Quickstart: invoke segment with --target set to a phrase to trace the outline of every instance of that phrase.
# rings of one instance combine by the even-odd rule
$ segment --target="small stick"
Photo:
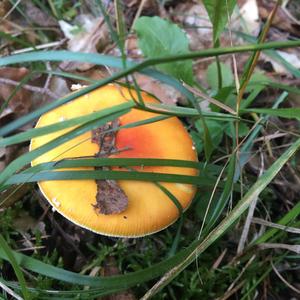
[[[262,219],[257,218],[253,217],[255,218],[252,218],[252,223],[266,226],[282,230],[288,232],[293,233],[300,234],[300,229],[283,225],[267,221]]]
[[[242,252],[244,248],[249,231],[251,223],[257,203],[258,199],[258,195],[252,202],[249,208],[248,213],[244,226],[239,243],[237,251],[238,254],[242,253]],[[264,168],[264,159],[262,153],[261,154],[261,166],[258,178],[259,177],[263,174]]]
[[[0,281],[0,287],[11,296],[16,299],[19,300],[23,300],[23,298],[18,295],[11,289]]]
[[[287,281],[279,272],[274,265],[272,261],[271,260],[271,265],[273,269],[273,270],[277,276],[278,276],[280,280],[286,284],[289,288],[298,294],[300,294],[300,290],[295,287],[289,283]]]
[[[25,84],[21,86],[23,88],[30,91],[43,94],[47,94],[50,97],[55,99],[59,97],[54,93],[48,89],[46,89],[30,85],[26,84]],[[11,85],[16,86],[17,86],[21,83],[20,82],[5,78],[0,78],[0,85],[3,84]]]

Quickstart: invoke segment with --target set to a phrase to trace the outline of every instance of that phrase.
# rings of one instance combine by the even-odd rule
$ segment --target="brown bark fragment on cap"
[[[128,197],[115,180],[96,180],[97,188],[96,201],[95,208],[99,213],[107,215],[120,213],[127,209],[128,205]],[[92,131],[92,142],[98,144],[100,151],[96,155],[96,157],[106,157],[110,155],[111,151],[115,149],[115,145],[116,131],[110,131],[119,126],[119,120],[113,120],[115,121],[106,124]],[[101,167],[103,168],[95,168],[97,169],[101,169],[103,170],[108,168]]]
[[[99,212],[106,215],[115,214],[119,213],[127,209],[128,203],[128,198],[124,192],[115,180],[96,180],[97,186],[96,205],[93,206],[100,211]]]

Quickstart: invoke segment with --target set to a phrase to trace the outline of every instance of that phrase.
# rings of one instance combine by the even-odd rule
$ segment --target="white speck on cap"
[[[53,198],[52,200],[53,204],[57,207],[60,207],[61,203],[56,199],[58,198]]]
[[[72,84],[71,89],[73,91],[74,91],[87,87],[87,85],[76,84]]]
[[[65,117],[61,116],[59,119],[60,122],[65,121]]]

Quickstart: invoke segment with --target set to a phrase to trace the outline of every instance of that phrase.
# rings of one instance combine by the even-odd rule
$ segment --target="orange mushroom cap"
[[[124,180],[119,180],[118,184],[128,197],[128,207],[120,213],[107,215],[101,213],[95,209],[97,189],[96,180],[56,180],[38,182],[41,191],[52,206],[61,214],[76,224],[90,230],[107,236],[126,237],[139,237],[160,231],[175,222],[179,216],[178,209],[168,196],[156,185],[151,182]],[[129,148],[129,150],[110,155],[114,157],[125,158],[153,158],[197,161],[197,155],[193,146],[192,140],[182,124],[176,117],[153,123],[132,128],[120,129],[116,135],[116,149]],[[71,102],[61,106],[41,116],[36,127],[41,127],[84,115],[120,104],[132,99],[132,95],[137,98],[135,91],[110,84],[78,98]],[[92,132],[87,132],[55,148],[32,161],[33,166],[42,163],[67,158],[93,156],[99,152],[99,146],[91,141]],[[196,192],[196,187],[188,184],[174,183],[162,183],[179,201],[184,210],[189,206]],[[189,168],[158,166],[147,166],[137,171],[179,174],[184,175],[197,175],[197,170]],[[158,115],[154,113],[132,108],[130,112],[120,117],[120,126],[147,119]],[[47,143],[70,130],[66,129],[32,139],[30,149],[35,149]],[[156,99],[146,93],[142,92],[142,97],[145,102],[157,103]]]

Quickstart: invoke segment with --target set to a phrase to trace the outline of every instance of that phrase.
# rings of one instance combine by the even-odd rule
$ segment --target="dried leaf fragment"
[[[0,69],[0,105],[7,101],[15,89],[17,84],[28,74],[28,70],[23,67],[19,68],[11,67],[4,67]],[[30,109],[32,104],[31,101],[31,94],[29,91],[22,88],[15,94],[13,98],[9,100],[8,106],[16,116],[20,116],[26,114]],[[9,84],[12,80],[16,85]]]
[[[97,192],[96,199],[97,203],[94,207],[99,210],[100,213],[107,215],[120,213],[126,209],[128,205],[128,198],[124,192],[115,180],[96,180],[97,186]]]
[[[45,12],[38,7],[33,4],[32,1],[24,1],[23,4],[24,4],[25,12],[31,21],[40,26],[45,27],[57,26],[58,24],[54,17]]]
[[[98,210],[102,214],[108,215],[120,213],[127,209],[128,203],[128,197],[122,189],[115,180],[96,180],[97,187],[96,202],[94,208]],[[114,121],[106,124],[92,131],[92,142],[98,144],[100,151],[96,155],[96,157],[105,157],[109,156],[111,152],[115,149],[115,144],[116,132],[111,130],[119,126],[119,120]],[[104,170],[109,168],[95,168],[98,169]]]
[[[62,20],[58,22],[61,28],[61,29],[69,40],[68,43],[68,50],[76,52],[93,53],[98,53],[98,50],[104,49],[109,42],[109,31],[107,26],[102,18],[96,19],[90,16],[82,16],[81,20],[82,24],[83,30],[82,32],[76,34],[72,33],[76,28],[76,26],[73,26]],[[85,71],[93,67],[95,65],[91,63],[75,62],[62,62],[59,67],[65,70],[76,70]]]

